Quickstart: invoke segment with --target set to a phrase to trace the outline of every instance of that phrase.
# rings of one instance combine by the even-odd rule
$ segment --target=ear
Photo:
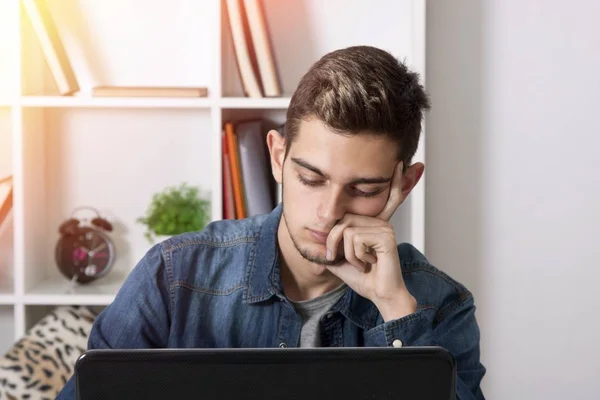
[[[277,130],[270,130],[267,135],[267,144],[269,149],[272,172],[274,178],[280,185],[282,182],[283,167],[285,156],[285,138],[283,138]]]
[[[402,179],[402,188],[401,186],[402,194],[402,198],[406,199],[407,197],[420,180],[424,172],[424,164],[419,162],[412,165],[406,170]]]

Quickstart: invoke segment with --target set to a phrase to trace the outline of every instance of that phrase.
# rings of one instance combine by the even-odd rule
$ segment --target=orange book
[[[13,205],[13,190],[12,181],[11,177],[4,179],[0,179],[0,225],[5,220]]]
[[[223,219],[235,219],[235,206],[233,193],[231,169],[231,163],[229,155],[227,140],[225,133],[223,130],[222,139],[222,177],[223,215]]]
[[[233,123],[227,122],[225,125],[225,131],[226,135],[231,168],[231,172],[234,198],[236,211],[236,219],[242,219],[246,217],[246,210],[245,206],[242,173],[240,165],[238,145]]]

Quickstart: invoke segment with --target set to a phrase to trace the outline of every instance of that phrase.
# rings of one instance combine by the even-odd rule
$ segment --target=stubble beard
[[[282,212],[282,216],[284,220],[287,232],[295,248],[302,257],[309,262],[324,266],[333,266],[339,264],[340,260],[341,259],[337,258],[331,261],[327,260],[326,257],[313,254],[306,248],[302,248],[299,243],[290,229],[283,204],[282,203],[283,208]]]

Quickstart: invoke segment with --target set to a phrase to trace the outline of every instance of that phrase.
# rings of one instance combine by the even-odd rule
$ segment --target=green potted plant
[[[155,242],[155,240],[187,232],[198,231],[204,228],[210,220],[210,201],[201,197],[199,188],[183,183],[178,186],[173,186],[167,187],[160,192],[154,194],[145,215],[137,219],[137,222],[146,225],[146,231],[144,235],[151,244]]]

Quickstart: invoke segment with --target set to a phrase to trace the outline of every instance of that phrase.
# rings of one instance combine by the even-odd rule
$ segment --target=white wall
[[[434,263],[468,285],[475,292],[482,334],[483,360],[489,372],[483,382],[487,399],[600,399],[600,322],[597,315],[600,304],[600,206],[600,122],[598,109],[600,102],[600,2],[593,0],[562,1],[504,0],[428,1],[427,84],[434,105],[427,122],[426,252]]]

